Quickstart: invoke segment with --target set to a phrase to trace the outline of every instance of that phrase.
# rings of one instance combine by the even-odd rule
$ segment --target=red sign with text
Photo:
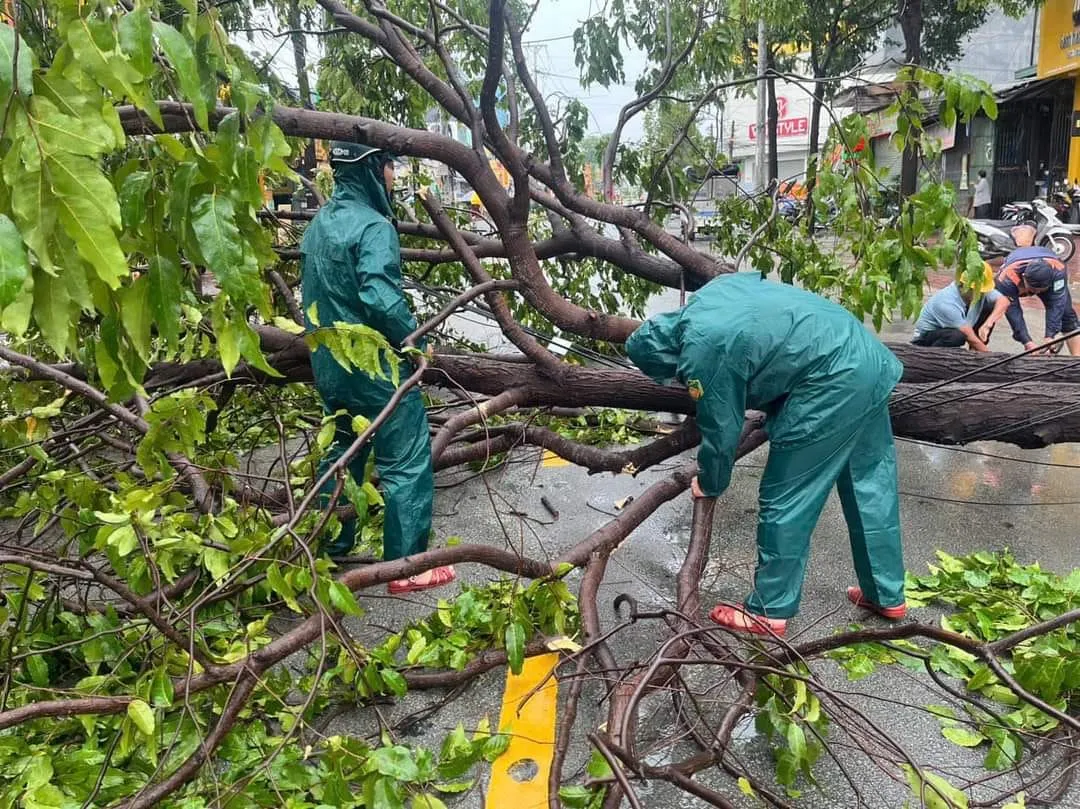
[[[799,118],[780,119],[777,123],[777,137],[782,138],[804,136],[808,135],[809,125],[808,118],[801,117]],[[755,142],[757,135],[757,126],[753,124],[748,125],[749,139]]]

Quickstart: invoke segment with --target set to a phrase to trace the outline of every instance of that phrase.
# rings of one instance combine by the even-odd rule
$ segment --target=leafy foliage
[[[910,607],[925,607],[937,603],[953,608],[941,621],[943,627],[979,642],[991,642],[1080,607],[1080,570],[1065,577],[1041,569],[1038,564],[1020,565],[1008,550],[1000,553],[978,552],[958,558],[938,550],[938,561],[925,576],[908,575],[907,600]],[[899,663],[915,671],[930,670],[962,682],[972,701],[962,703],[963,715],[947,705],[926,707],[940,722],[942,735],[958,746],[984,751],[984,766],[991,771],[1010,770],[1023,760],[1026,739],[1052,733],[1060,725],[1057,719],[1025,702],[982,661],[965,650],[941,642],[926,647],[907,642],[860,644],[839,650],[832,655],[854,680],[869,676],[877,666]],[[1012,652],[1007,668],[1020,687],[1060,710],[1074,714],[1080,704],[1080,634],[1074,622],[1020,644]],[[927,805],[947,806],[944,797],[966,807],[968,798],[956,798],[956,790],[938,775],[905,771],[916,797],[923,791]]]
[[[800,797],[801,791],[794,786],[800,775],[815,784],[812,767],[824,750],[824,741],[829,725],[829,719],[818,698],[807,686],[805,679],[808,673],[803,665],[788,667],[794,677],[784,677],[771,674],[761,678],[756,695],[758,710],[754,719],[757,729],[779,745],[774,747],[777,782],[786,788],[791,797]]]

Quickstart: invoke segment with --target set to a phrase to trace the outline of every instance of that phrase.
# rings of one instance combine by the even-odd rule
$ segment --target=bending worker
[[[1014,339],[1023,344],[1027,351],[1038,347],[1027,329],[1020,298],[1035,295],[1043,302],[1045,309],[1045,344],[1061,333],[1070,333],[1080,328],[1080,319],[1074,309],[1068,283],[1068,273],[1064,265],[1049,248],[1033,246],[1037,230],[1032,224],[1024,223],[1012,229],[1011,234],[1018,247],[1006,257],[996,277],[996,289],[1009,300],[1010,304],[1005,314],[1011,326]],[[1070,352],[1073,356],[1080,354],[1080,334],[1065,340]]]
[[[741,607],[721,603],[709,614],[712,620],[735,631],[784,635],[787,620],[798,612],[811,535],[833,484],[837,486],[847,524],[859,587],[848,588],[848,599],[885,617],[898,620],[906,613],[895,452],[887,401],[903,370],[898,360],[845,309],[812,293],[761,279],[759,273],[742,273],[718,277],[700,289],[682,309],[652,317],[628,338],[626,349],[634,364],[659,383],[675,380],[688,388],[697,405],[697,421],[702,437],[698,455],[699,471],[692,488],[695,497],[717,497],[728,487],[746,408],[765,411],[771,446],[759,493],[758,558],[753,591]]]
[[[925,303],[915,326],[912,344],[925,347],[960,347],[966,344],[973,350],[983,352],[989,351],[987,343],[994,324],[1004,315],[1010,304],[1009,299],[996,290],[993,272],[989,265],[984,263],[984,274],[978,289],[955,281],[937,292]],[[974,295],[977,290],[981,295],[979,302],[973,303]]]
[[[309,332],[315,329],[309,318],[313,304],[323,328],[338,322],[362,324],[380,331],[396,349],[417,326],[402,289],[400,246],[391,211],[395,160],[390,153],[357,143],[333,142],[329,153],[335,184],[333,195],[308,226],[301,245],[303,302]],[[414,387],[375,433],[374,454],[385,502],[383,548],[384,560],[393,560],[421,552],[427,548],[431,528],[434,487],[428,422],[420,393]],[[311,359],[315,383],[328,414],[338,413],[334,440],[320,465],[319,476],[355,441],[351,418],[357,414],[372,420],[388,402],[396,389],[389,380],[372,377],[359,370],[346,371],[324,346],[317,347]],[[389,584],[393,594],[439,586],[454,580],[453,568],[443,567]],[[356,519],[343,520],[339,535],[322,547],[329,556],[346,555],[355,545]],[[347,466],[356,484],[363,484],[368,451],[366,446]],[[332,480],[322,494],[327,503],[336,486]]]

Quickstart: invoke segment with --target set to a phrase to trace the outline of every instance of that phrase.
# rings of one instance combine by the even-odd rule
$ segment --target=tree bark
[[[921,63],[921,38],[923,25],[922,0],[899,0],[899,12],[898,19],[903,33],[905,44],[905,61],[908,65],[917,66]],[[916,193],[919,161],[919,152],[917,142],[909,138],[902,156],[900,183],[900,197],[905,198]],[[909,92],[917,92],[917,85],[909,84]]]
[[[894,343],[892,348],[906,363],[905,379],[932,380],[931,385],[904,381],[894,391],[893,419],[896,436],[947,444],[962,444],[978,440],[997,440],[1028,448],[1080,440],[1080,373],[1068,367],[1073,360],[1044,358],[1011,360],[994,368],[985,368],[1005,356],[948,349],[925,349]],[[507,361],[487,355],[440,354],[423,379],[430,385],[455,385],[478,394],[496,396],[510,389],[522,390],[528,406],[605,407],[694,415],[695,404],[684,389],[657,385],[639,372],[570,365],[559,385],[529,363]],[[278,329],[260,328],[265,348],[279,351],[270,358],[274,366],[290,368],[289,382],[310,379],[306,345],[301,340]],[[943,379],[954,378],[963,368],[973,374],[965,380],[928,391]],[[1042,373],[1055,382],[1018,381]]]
[[[774,67],[774,57],[770,51],[768,67],[769,73],[766,81],[767,93],[768,141],[767,145],[768,151],[768,178],[770,183],[779,179],[778,158],[778,107],[776,95],[775,77],[773,73]]]
[[[814,92],[811,102],[811,113],[809,127],[809,135],[807,165],[806,170],[806,212],[808,232],[812,234],[815,220],[815,191],[819,157],[820,128],[823,103],[824,83],[820,81],[814,81]],[[815,76],[821,72],[815,67]]]
[[[757,63],[757,70],[758,80],[756,85],[757,101],[757,118],[756,122],[757,136],[754,183],[757,190],[764,188],[766,171],[765,132],[767,124],[766,119],[766,101],[767,91],[766,82],[764,77],[767,69],[767,38],[765,21],[763,17],[758,20]]]

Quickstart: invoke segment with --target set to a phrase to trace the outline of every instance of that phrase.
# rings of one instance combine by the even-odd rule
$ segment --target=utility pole
[[[758,19],[757,68],[758,81],[756,90],[757,104],[755,175],[755,186],[759,191],[765,187],[766,169],[766,147],[765,140],[767,132],[767,89],[765,76],[767,69],[767,51],[766,28],[764,17]]]

